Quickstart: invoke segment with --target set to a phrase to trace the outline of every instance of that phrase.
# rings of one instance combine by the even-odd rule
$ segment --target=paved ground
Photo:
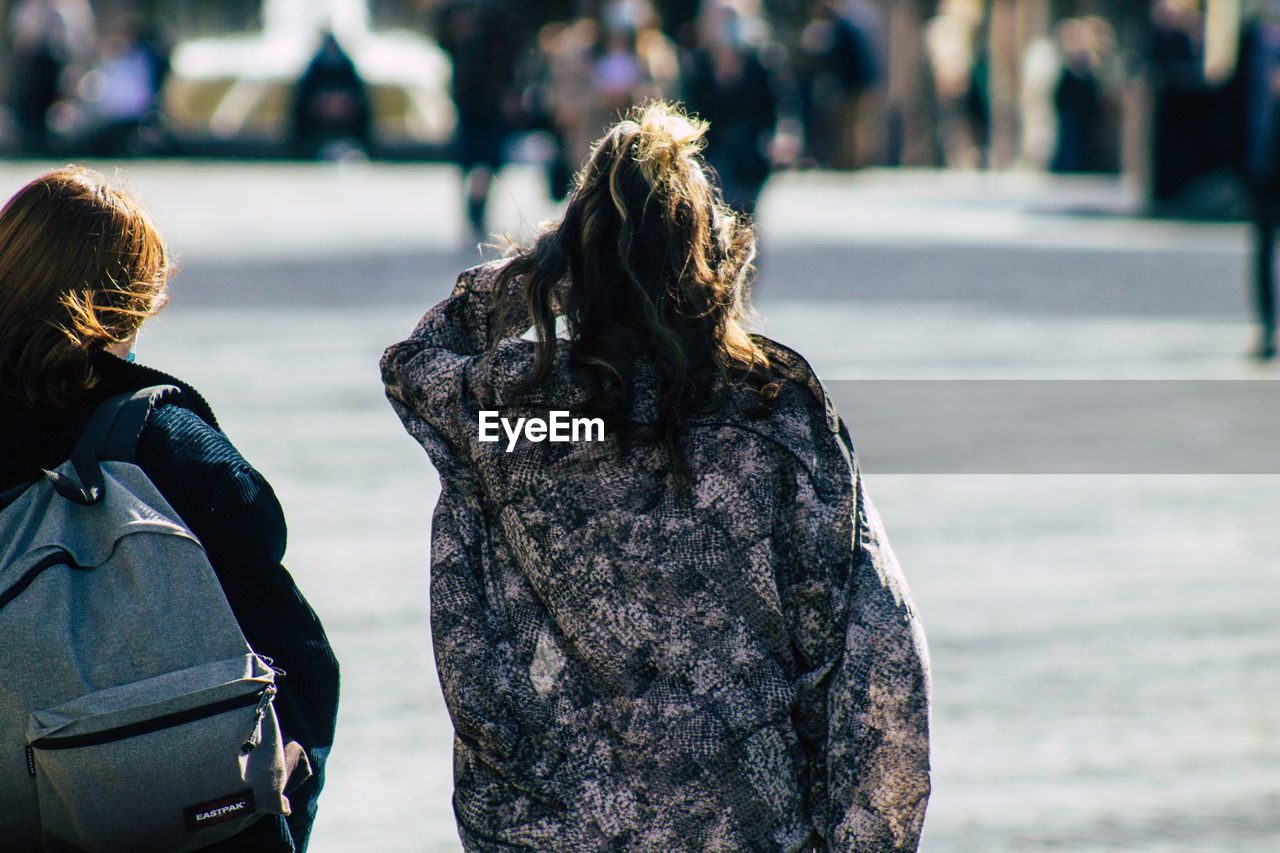
[[[870,484],[925,619],[933,655],[935,792],[926,826],[925,851],[1271,851],[1280,846],[1280,652],[1277,506],[1280,477],[1209,473],[1175,476],[871,475]],[[276,486],[291,522],[289,564],[325,621],[343,664],[344,691],[339,733],[313,851],[456,851],[449,797],[449,727],[430,665],[426,589],[429,510],[439,487],[423,453],[405,437],[381,396],[375,361],[478,255],[462,248],[453,174],[439,167],[387,166],[342,171],[318,166],[137,163],[128,173],[185,263],[170,308],[143,333],[138,356],[188,378],[209,397],[230,435]],[[1277,369],[1242,357],[1249,333],[1243,288],[1245,235],[1241,226],[1149,221],[1122,216],[1134,197],[1114,181],[875,172],[853,177],[807,174],[775,181],[761,206],[763,257],[759,304],[769,333],[801,349],[827,379],[1276,379]],[[496,204],[500,228],[553,215],[532,171],[509,174]],[[39,167],[0,165],[0,190],[12,191]],[[856,432],[861,418],[856,400],[844,409]]]

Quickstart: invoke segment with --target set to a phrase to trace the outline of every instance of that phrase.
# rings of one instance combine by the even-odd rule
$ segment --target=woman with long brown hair
[[[24,186],[0,211],[0,496],[17,490],[67,461],[91,413],[107,398],[156,386],[174,386],[181,392],[150,411],[138,439],[134,461],[200,542],[244,636],[255,653],[272,660],[282,674],[274,703],[284,734],[306,754],[291,753],[290,815],[265,815],[217,848],[289,852],[305,850],[315,814],[327,755],[332,743],[338,691],[337,665],[320,622],[282,564],[286,534],[283,513],[267,481],[241,456],[220,429],[209,405],[193,387],[161,371],[133,362],[131,350],[140,326],[165,305],[172,263],[158,232],[138,202],[94,172],[70,166],[44,174]],[[42,849],[37,816],[0,807],[0,837],[6,850]],[[151,849],[154,839],[137,838],[137,849]],[[311,776],[297,769],[310,764]]]
[[[746,330],[754,240],[749,226],[722,204],[699,156],[705,125],[664,104],[633,110],[598,143],[579,175],[562,219],[513,257],[463,272],[451,297],[428,312],[410,338],[386,350],[381,367],[391,403],[441,473],[442,493],[433,521],[431,606],[434,652],[455,731],[455,813],[467,850],[915,850],[928,797],[928,667],[924,639],[903,580],[849,450],[847,433],[809,366],[795,352]]]

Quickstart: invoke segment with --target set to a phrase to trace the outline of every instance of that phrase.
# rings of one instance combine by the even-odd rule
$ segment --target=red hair
[[[19,398],[25,405],[67,406],[97,382],[91,362],[94,353],[129,339],[160,306],[170,270],[169,254],[148,215],[131,195],[110,186],[104,176],[80,167],[68,167],[44,174],[23,187],[0,211],[0,394]]]

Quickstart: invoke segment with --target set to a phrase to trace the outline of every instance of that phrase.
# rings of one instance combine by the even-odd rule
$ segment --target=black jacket
[[[1280,196],[1280,177],[1277,173],[1277,166],[1280,162],[1280,132],[1276,132],[1265,164],[1250,162],[1250,147],[1252,134],[1256,132],[1260,108],[1274,112],[1277,108],[1276,98],[1270,97],[1265,104],[1254,101],[1257,87],[1268,85],[1258,79],[1257,59],[1263,35],[1261,24],[1255,21],[1244,25],[1238,42],[1235,72],[1225,85],[1221,95],[1222,116],[1214,125],[1219,131],[1217,138],[1226,160],[1243,178],[1247,187],[1275,198]]]
[[[221,431],[207,402],[192,387],[158,370],[128,362],[104,353],[94,361],[100,382],[70,409],[29,408],[12,398],[0,397],[0,493],[66,460],[92,408],[108,396],[160,384],[176,385],[185,392],[178,402],[155,409],[143,430],[135,460],[204,546],[230,604],[251,647],[284,670],[276,702],[282,729],[306,748],[315,775],[289,797],[294,812],[287,818],[264,818],[218,849],[305,850],[324,776],[324,764],[333,739],[338,690],[338,668],[321,623],[281,563],[287,541],[283,512],[269,484],[237,451]]]

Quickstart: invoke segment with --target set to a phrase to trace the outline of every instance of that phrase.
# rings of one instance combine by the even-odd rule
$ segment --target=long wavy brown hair
[[[724,391],[733,384],[750,383],[765,405],[777,392],[771,363],[759,343],[748,334],[744,325],[753,315],[748,298],[756,246],[752,227],[723,204],[701,157],[707,124],[668,103],[654,102],[635,108],[597,143],[577,177],[562,220],[545,230],[528,249],[517,250],[498,278],[499,310],[506,316],[520,282],[537,341],[534,362],[523,386],[529,389],[546,378],[556,352],[555,317],[564,314],[573,340],[569,366],[589,383],[587,410],[602,416],[627,439],[625,420],[631,407],[637,362],[644,358],[657,373],[660,391],[652,434],[668,448],[676,482],[687,484],[690,472],[680,442],[692,415],[713,410],[723,403]]]
[[[0,394],[19,398],[25,405],[67,406],[97,382],[92,363],[93,355],[109,346],[128,341],[142,323],[159,309],[171,270],[168,252],[147,214],[129,194],[114,188],[99,174],[76,166],[49,172],[25,185],[0,211]]]

